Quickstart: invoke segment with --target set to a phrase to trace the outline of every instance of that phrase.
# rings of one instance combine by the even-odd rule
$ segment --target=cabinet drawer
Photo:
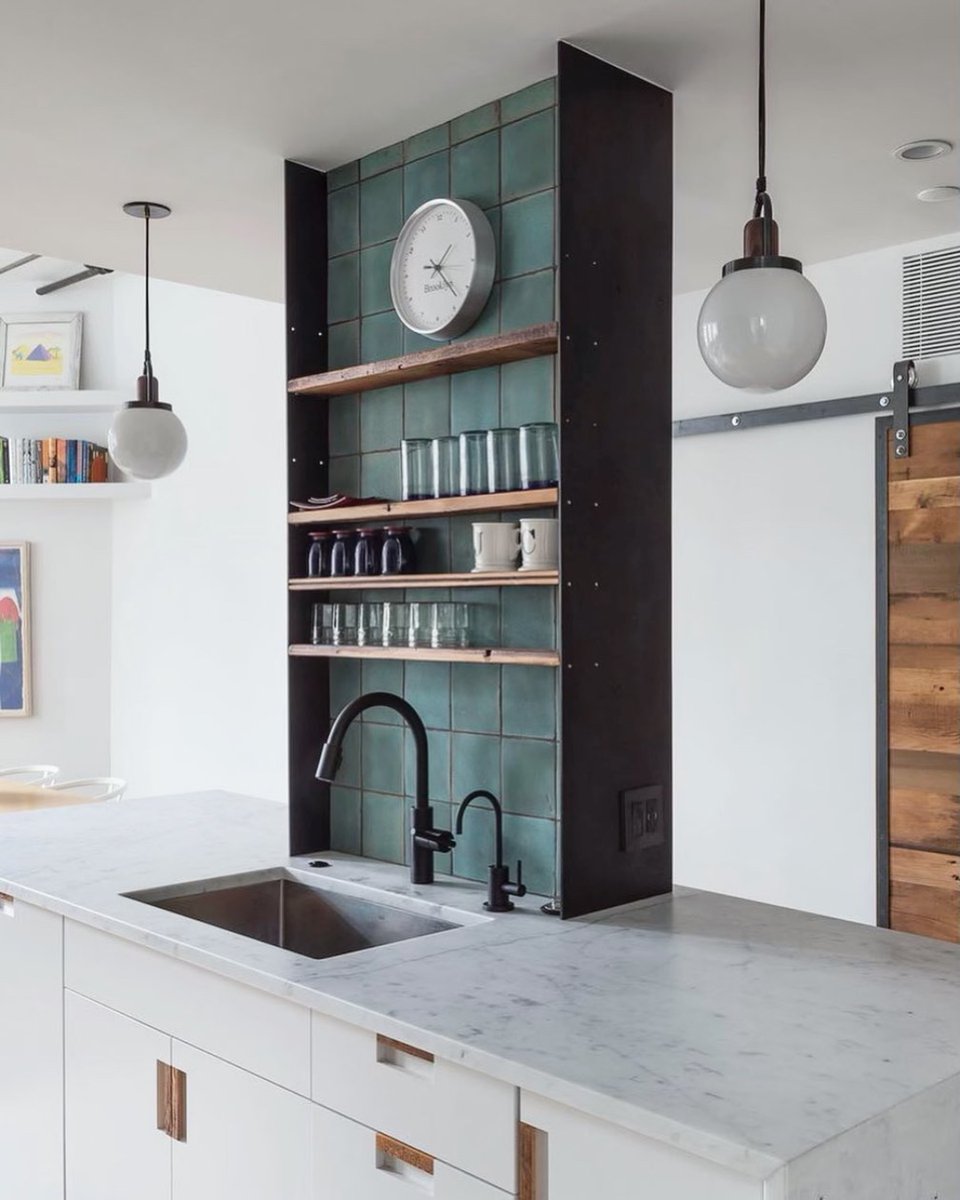
[[[517,1093],[512,1086],[382,1037],[370,1032],[315,1013],[313,1017],[312,1099],[367,1126],[419,1148],[443,1161],[512,1194],[515,1189],[516,1161]]]
[[[315,1104],[314,1109],[313,1148],[314,1194],[332,1200],[408,1200],[419,1192],[436,1200],[507,1200],[509,1194],[426,1154],[422,1150],[406,1145]]]
[[[306,1008],[85,926],[66,921],[64,944],[64,981],[67,988],[304,1096],[310,1094],[310,1014]]]

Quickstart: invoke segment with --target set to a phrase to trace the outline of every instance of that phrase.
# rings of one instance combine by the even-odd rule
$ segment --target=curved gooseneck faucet
[[[518,860],[516,881],[510,881],[508,868],[503,864],[503,811],[499,800],[489,790],[477,789],[468,794],[459,806],[455,823],[455,831],[458,836],[463,832],[463,821],[466,810],[475,800],[484,799],[488,801],[493,812],[495,825],[495,863],[488,867],[488,898],[484,905],[490,912],[509,912],[515,907],[509,898],[512,894],[521,897],[527,893],[522,881],[522,864]]]
[[[415,799],[411,832],[411,881],[415,884],[431,884],[434,880],[433,854],[449,852],[456,844],[450,831],[433,829],[433,813],[428,798],[429,762],[426,729],[417,711],[402,697],[386,692],[376,692],[363,695],[345,705],[334,721],[322,750],[315,777],[324,782],[333,783],[342,762],[344,737],[353,722],[362,712],[375,707],[386,707],[397,713],[406,723],[414,739],[416,768],[415,783]]]

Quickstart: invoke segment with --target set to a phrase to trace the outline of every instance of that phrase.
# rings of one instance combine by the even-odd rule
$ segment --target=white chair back
[[[15,783],[33,784],[45,787],[54,783],[59,775],[59,768],[52,765],[26,765],[0,768],[0,779],[8,780]]]
[[[116,801],[122,799],[127,786],[126,780],[114,777],[90,777],[80,779],[62,780],[46,785],[46,789],[52,791],[65,791],[85,795],[92,800]]]

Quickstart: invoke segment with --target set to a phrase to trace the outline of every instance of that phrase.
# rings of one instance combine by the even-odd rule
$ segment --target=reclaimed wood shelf
[[[374,504],[315,510],[298,510],[287,516],[291,525],[338,525],[389,519],[439,517],[552,507],[558,504],[558,488],[540,489],[443,498],[418,501],[386,501]]]
[[[384,659],[412,661],[463,662],[554,667],[559,666],[559,654],[556,650],[476,647],[460,648],[354,646],[341,646],[302,644],[296,644],[289,647],[289,654],[293,657]]]
[[[328,591],[339,590],[429,588],[464,588],[518,586],[558,586],[560,573],[555,570],[515,570],[502,572],[478,572],[336,577],[305,577],[290,579],[289,584],[290,591]]]
[[[558,351],[558,326],[554,321],[503,334],[444,344],[435,349],[418,351],[392,358],[289,380],[288,389],[291,394],[309,396],[328,396],[345,395],[553,354]]]

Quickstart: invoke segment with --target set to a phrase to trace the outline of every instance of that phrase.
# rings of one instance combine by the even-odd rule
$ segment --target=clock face
[[[492,229],[482,210],[467,200],[436,199],[423,205],[410,216],[400,233],[393,252],[390,281],[393,304],[400,318],[408,328],[430,338],[444,340],[462,333],[474,323],[487,301],[495,272],[495,250]]]

